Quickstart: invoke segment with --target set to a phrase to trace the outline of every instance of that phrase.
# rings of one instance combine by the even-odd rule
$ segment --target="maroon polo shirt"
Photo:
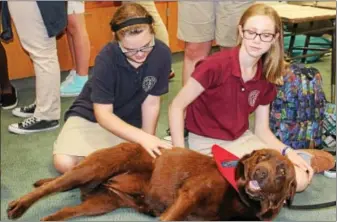
[[[192,76],[196,80],[204,87],[205,91],[187,107],[186,122],[186,128],[191,132],[199,135],[218,139],[229,140],[234,140],[241,136],[249,127],[249,114],[256,110],[259,105],[266,105],[272,102],[276,95],[276,89],[275,85],[267,81],[262,74],[262,60],[259,61],[257,71],[253,79],[244,83],[241,77],[241,73],[239,61],[239,47],[233,48],[216,53],[208,57],[197,64]]]

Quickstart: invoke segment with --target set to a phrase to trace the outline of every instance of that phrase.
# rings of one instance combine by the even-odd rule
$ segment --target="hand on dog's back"
[[[169,143],[162,140],[155,136],[148,134],[148,136],[143,138],[141,142],[141,146],[149,153],[151,157],[156,158],[156,155],[161,155],[160,147],[161,148],[168,149],[172,149],[172,145]]]

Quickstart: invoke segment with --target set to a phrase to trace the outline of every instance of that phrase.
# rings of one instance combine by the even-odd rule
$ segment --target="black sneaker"
[[[39,132],[52,130],[58,128],[59,126],[59,121],[57,120],[41,120],[35,117],[30,117],[19,123],[16,123],[9,125],[8,130],[13,133],[20,134],[26,134]]]
[[[28,117],[32,117],[34,113],[36,108],[36,104],[35,103],[27,106],[21,107],[16,108],[12,110],[12,113],[14,116],[26,118]]]
[[[169,75],[169,80],[175,77],[175,73],[172,68]]]
[[[167,129],[166,133],[167,131],[167,137],[166,135],[163,139],[167,141],[172,141],[170,130],[171,129]],[[184,139],[186,140],[188,137],[188,131],[185,127],[184,129]]]
[[[12,93],[8,94],[1,94],[1,105],[2,109],[3,109],[7,110],[12,109],[16,107],[18,102],[16,89],[12,86],[11,85]]]

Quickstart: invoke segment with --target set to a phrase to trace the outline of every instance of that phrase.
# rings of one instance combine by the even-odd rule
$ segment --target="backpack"
[[[332,103],[327,103],[325,107],[325,110],[323,124],[323,136],[322,134],[323,143],[324,147],[330,147],[328,148],[335,147],[336,147],[336,105]]]
[[[275,136],[285,144],[295,149],[310,148],[323,148],[322,137],[324,113],[326,101],[322,86],[322,77],[318,70],[312,67],[307,68],[302,64],[291,64],[284,78],[284,85],[277,87],[277,94],[276,99],[271,103],[270,122],[270,127]]]

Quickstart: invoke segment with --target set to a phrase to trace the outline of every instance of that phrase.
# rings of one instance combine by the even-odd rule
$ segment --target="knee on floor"
[[[59,172],[63,174],[64,173],[71,170],[72,169],[77,165],[78,161],[76,158],[77,157],[74,157],[66,155],[55,154],[53,158],[53,161],[55,169]]]

